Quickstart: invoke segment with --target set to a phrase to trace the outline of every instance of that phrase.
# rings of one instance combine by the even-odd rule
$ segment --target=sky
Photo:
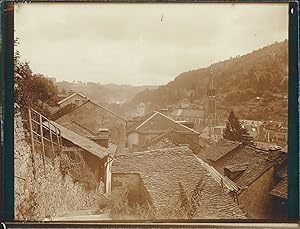
[[[188,4],[152,3],[135,4],[121,3],[75,3],[38,3],[26,4],[22,3],[15,7],[15,38],[19,38],[20,43],[17,47],[21,54],[21,60],[28,61],[34,73],[40,73],[50,77],[55,77],[57,81],[74,81],[138,85],[161,85],[167,83],[183,72],[206,67],[213,63],[248,53],[265,46],[288,38],[288,4],[284,3],[278,4],[214,4],[192,3]]]

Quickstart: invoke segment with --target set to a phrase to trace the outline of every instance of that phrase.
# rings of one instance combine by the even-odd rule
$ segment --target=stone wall
[[[239,202],[240,204],[248,214],[249,217],[257,219],[268,219],[272,218],[273,214],[272,212],[276,209],[272,209],[272,202],[269,193],[275,184],[273,179],[274,167],[272,167],[267,171],[254,182],[238,196]]]
[[[25,139],[23,124],[19,112],[15,116],[15,185],[15,220],[41,220],[62,215],[65,211],[73,211],[85,209],[94,208],[98,199],[99,195],[103,193],[103,186],[102,182],[96,190],[90,191],[85,190],[80,183],[74,183],[73,178],[68,175],[63,176],[60,170],[60,156],[53,159],[45,157],[45,168],[43,163],[42,156],[38,151],[33,154],[30,146]]]
[[[142,206],[147,206],[152,203],[151,198],[149,194],[146,190],[144,186],[143,182],[140,176],[140,174],[134,173],[113,173],[112,176],[112,192],[115,193],[119,192],[123,193],[127,193],[127,197],[130,205],[136,204],[136,203]]]

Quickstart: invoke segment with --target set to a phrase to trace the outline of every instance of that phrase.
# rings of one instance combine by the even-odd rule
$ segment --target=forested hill
[[[282,95],[287,93],[287,85],[288,43],[287,40],[275,43],[251,52],[251,53],[241,56],[237,56],[224,61],[213,64],[212,69],[218,96],[221,98],[221,102],[230,105],[238,105],[246,102],[259,96],[260,97],[276,95]],[[136,104],[140,102],[144,102],[152,104],[162,109],[168,105],[176,103],[182,99],[187,98],[192,102],[196,100],[199,101],[205,97],[210,68],[208,67],[182,73],[169,83],[154,90],[146,90],[139,93],[133,98],[132,102]]]

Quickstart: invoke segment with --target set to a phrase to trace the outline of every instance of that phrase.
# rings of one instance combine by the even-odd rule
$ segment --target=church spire
[[[217,125],[216,108],[216,90],[215,88],[213,75],[212,68],[212,64],[210,67],[210,71],[209,80],[207,88],[207,109],[206,111],[208,128],[209,136],[211,136],[213,128],[213,127]]]
[[[212,66],[210,66],[210,70],[209,81],[207,91],[208,94],[206,95],[211,96],[215,96],[215,90],[213,76],[212,70]]]

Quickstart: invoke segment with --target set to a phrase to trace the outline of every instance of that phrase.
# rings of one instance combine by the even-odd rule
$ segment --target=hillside
[[[98,102],[102,104],[115,104],[113,103],[120,104],[129,101],[138,93],[148,88],[151,89],[156,89],[158,86],[138,86],[124,85],[106,84],[102,84],[90,82],[86,83],[79,82],[75,83],[75,82],[71,83],[66,81],[56,82],[56,86],[57,86],[60,93],[63,89],[67,91],[71,90],[74,91],[79,92]]]
[[[224,61],[213,64],[212,69],[218,96],[218,104],[219,108],[227,111],[233,109],[243,118],[264,119],[274,118],[275,119],[282,119],[278,116],[286,116],[287,112],[287,104],[285,96],[287,95],[287,71],[288,57],[287,40],[269,45],[242,56],[237,56]],[[147,89],[139,93],[132,99],[131,103],[137,104],[141,102],[153,104],[158,108],[164,108],[185,98],[192,102],[199,101],[204,102],[210,69],[209,67],[181,73],[172,81],[165,85],[153,90]],[[261,98],[258,100],[254,99],[257,97]],[[276,111],[281,114],[276,115]]]

